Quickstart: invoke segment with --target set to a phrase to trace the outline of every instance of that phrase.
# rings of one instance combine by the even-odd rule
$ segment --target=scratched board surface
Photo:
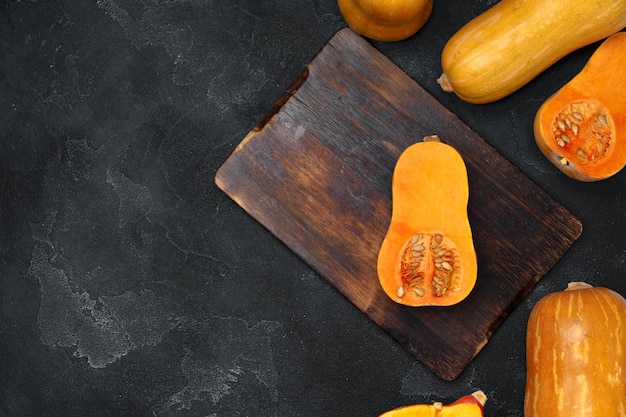
[[[530,290],[558,261],[581,234],[581,222],[539,187],[376,49],[349,29],[342,29],[327,43],[307,66],[300,77],[268,114],[242,141],[217,171],[215,181],[220,188],[376,323],[441,379],[454,380],[479,352],[499,325]],[[467,164],[470,192],[468,212],[478,259],[478,277],[476,286],[468,298],[452,307],[408,307],[397,304],[384,294],[379,284],[376,270],[377,256],[391,217],[391,180],[395,162],[403,150],[425,136],[436,134],[459,151]]]

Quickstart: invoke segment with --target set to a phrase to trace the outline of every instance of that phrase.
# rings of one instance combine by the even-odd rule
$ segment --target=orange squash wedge
[[[487,400],[487,397],[484,392],[479,390],[470,395],[466,395],[462,397],[450,404],[445,405],[440,402],[436,402],[432,404],[416,404],[398,408],[384,413],[378,417],[484,417],[484,406]]]

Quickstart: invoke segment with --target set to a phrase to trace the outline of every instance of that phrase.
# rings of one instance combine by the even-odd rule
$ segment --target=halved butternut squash
[[[625,74],[626,62],[626,33],[618,32],[607,39],[598,47],[580,73],[545,101],[535,114],[534,125],[535,141],[542,152],[554,165],[567,175],[578,180],[588,182],[603,180],[612,176],[624,168],[626,164],[626,78]]]
[[[392,182],[392,213],[389,228],[380,248],[377,267],[380,283],[386,294],[398,303],[411,306],[424,306],[428,305],[447,306],[455,304],[467,297],[475,285],[477,274],[477,262],[467,210],[469,188],[466,167],[461,155],[451,146],[435,140],[416,143],[407,148],[399,157],[394,170]]]

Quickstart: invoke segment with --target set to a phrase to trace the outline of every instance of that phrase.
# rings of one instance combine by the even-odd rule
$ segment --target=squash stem
[[[481,390],[480,390],[473,392],[471,395],[483,406],[485,405],[487,401],[487,397],[485,393]]]
[[[587,283],[583,282],[570,282],[567,287],[564,291],[569,291],[593,288],[593,286]]]
[[[441,73],[443,74],[437,79],[437,83],[439,84],[443,91],[448,92],[454,92],[454,88],[451,83],[449,78],[445,73]]]

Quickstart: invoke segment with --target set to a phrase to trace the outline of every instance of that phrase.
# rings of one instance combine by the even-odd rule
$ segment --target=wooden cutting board
[[[533,182],[370,44],[349,29],[341,29],[323,48],[308,65],[300,77],[256,128],[247,135],[216,173],[216,185],[292,250],[441,379],[454,380],[479,352],[502,321],[540,279],[545,276],[580,235],[582,230],[581,222]],[[393,168],[400,153],[411,144],[430,134],[437,134],[461,153],[467,165],[470,190],[468,212],[478,259],[478,278],[476,286],[468,298],[453,307],[408,307],[397,304],[386,296],[379,285],[376,269],[378,251],[389,224],[391,212],[391,181]]]

